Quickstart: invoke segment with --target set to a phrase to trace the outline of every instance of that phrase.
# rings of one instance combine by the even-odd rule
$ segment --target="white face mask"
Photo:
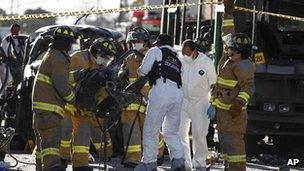
[[[106,66],[108,62],[108,60],[106,60],[106,59],[99,56],[96,58],[96,62],[99,66],[100,65]]]
[[[184,55],[184,60],[187,62],[192,62],[193,60],[192,56]]]
[[[137,43],[133,44],[133,49],[137,50],[137,51],[143,48],[144,47],[144,43]]]
[[[186,62],[192,62],[193,60],[193,52],[190,56],[188,55],[184,55],[184,58]]]

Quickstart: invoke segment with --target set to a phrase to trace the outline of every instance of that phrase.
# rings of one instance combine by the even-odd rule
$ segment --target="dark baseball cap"
[[[156,40],[153,44],[157,43],[161,43],[163,45],[168,45],[173,46],[173,38],[168,34],[163,33],[165,34],[160,34],[156,39]]]

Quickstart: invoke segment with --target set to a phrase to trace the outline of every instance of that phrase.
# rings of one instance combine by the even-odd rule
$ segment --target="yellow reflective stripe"
[[[104,148],[104,143],[93,143],[94,146],[96,150],[100,150],[98,149]],[[109,139],[106,144],[107,144],[106,147],[108,147],[112,146],[112,144],[111,139]]]
[[[246,92],[240,92],[238,95],[239,98],[241,98],[246,102],[248,102],[250,98],[250,95]]]
[[[233,19],[225,19],[223,22],[222,26],[225,27],[230,27],[234,26],[234,22]]]
[[[144,113],[146,109],[146,107],[142,105],[140,107],[139,104],[133,103],[129,105],[126,110],[129,111],[137,111],[139,108],[139,112]]]
[[[76,84],[75,77],[75,75],[76,71],[72,71],[70,72],[69,73],[69,84]]]
[[[40,153],[40,157],[42,158],[49,155],[55,155],[59,156],[60,154],[59,153],[59,149],[57,148],[45,148],[47,149],[43,149]]]
[[[38,159],[42,159],[41,152],[36,151],[35,154],[35,158]]]
[[[129,82],[132,83],[136,81],[138,79],[134,77],[130,78],[129,77]]]
[[[215,96],[210,96],[210,102],[213,102],[215,98],[213,97]]]
[[[75,97],[75,95],[73,91],[71,91],[68,95],[64,97],[65,100],[69,102],[73,100]]]
[[[129,145],[128,148],[127,153],[141,152],[141,145]]]
[[[216,99],[212,102],[212,106],[213,105],[218,108],[221,109],[225,110],[229,110],[232,105],[231,104],[227,104],[223,103],[218,99]]]
[[[52,85],[52,81],[50,77],[41,73],[39,73],[37,77],[37,80],[44,82],[48,84]]]
[[[146,87],[150,87],[149,82],[148,82],[143,86]]]
[[[218,77],[217,83],[221,85],[227,86],[233,88],[237,85],[238,81],[232,80],[227,80],[220,77]]]
[[[64,107],[64,109],[68,112],[73,115],[77,112],[77,109],[71,104],[67,103]]]
[[[67,141],[65,140],[61,140],[60,145],[62,147],[68,148],[71,147],[71,140]]]
[[[45,111],[54,112],[58,114],[63,118],[64,116],[64,109],[61,107],[57,105],[46,103],[42,102],[38,102],[34,101],[33,104],[33,109],[43,110]]]
[[[227,160],[226,158],[227,162],[232,163],[242,162],[246,162],[246,155],[227,155]]]
[[[89,153],[89,147],[87,146],[73,146],[73,153]]]
[[[227,160],[227,158],[228,154],[222,154],[223,159],[226,160]]]
[[[213,103],[211,104],[217,108],[224,110],[230,110],[230,106],[231,108],[232,104],[226,104],[222,102],[218,99],[216,99],[212,102]],[[247,108],[247,102],[246,104],[243,108],[242,106],[242,110],[246,110]]]
[[[140,152],[141,152],[141,145],[129,145],[128,148],[127,152],[129,153]],[[159,149],[163,147],[164,147],[164,139],[162,138],[159,142],[158,146],[159,148]]]
[[[160,148],[164,147],[164,139],[162,137],[161,140],[160,140],[158,145],[159,147]]]
[[[138,78],[129,78],[129,82],[131,83],[135,82]],[[149,83],[148,82],[143,86],[146,87],[150,87]]]

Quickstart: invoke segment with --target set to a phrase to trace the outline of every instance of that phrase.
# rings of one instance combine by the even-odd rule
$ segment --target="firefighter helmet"
[[[117,53],[117,49],[116,46],[111,40],[103,38],[99,38],[94,41],[92,46],[90,46],[96,50],[96,52],[101,52],[105,54],[106,55],[112,56],[116,54]]]
[[[71,28],[67,26],[60,26],[56,28],[53,35],[55,37],[62,37],[67,39],[71,41],[71,42],[75,42],[77,38],[77,35],[75,31]]]
[[[251,40],[247,34],[241,33],[237,33],[232,35],[231,35],[227,37],[226,42],[226,44],[228,47],[229,48],[236,50],[239,52],[241,52],[250,51],[252,47]]]
[[[148,41],[150,38],[149,32],[145,29],[141,27],[136,27],[134,28],[128,33],[126,41],[128,42],[131,41],[138,41],[136,40]]]
[[[206,32],[208,33],[205,33],[203,37],[199,38],[196,38],[195,40],[196,45],[197,43],[197,47],[198,51],[204,52],[211,51],[212,39],[210,32]]]

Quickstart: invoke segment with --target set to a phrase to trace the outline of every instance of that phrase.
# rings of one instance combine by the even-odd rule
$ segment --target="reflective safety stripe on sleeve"
[[[165,143],[164,144],[164,139],[162,137],[161,140],[159,142],[158,147],[159,149],[163,147],[164,147]]]
[[[41,73],[39,73],[37,77],[37,80],[44,82],[48,84],[52,85],[52,81],[50,77]]]
[[[65,141],[67,140],[61,140],[60,145],[62,147],[67,148],[71,147],[71,140]]]
[[[233,88],[237,85],[238,81],[234,80],[230,80],[224,79],[220,77],[218,77],[217,82],[218,84],[223,85],[228,87]]]
[[[132,83],[136,81],[138,79],[134,77],[130,78],[129,77],[129,82]]]
[[[126,110],[129,111],[135,111],[139,110],[139,112],[144,113],[146,109],[146,107],[142,105],[140,107],[139,104],[133,103],[129,105]]]
[[[71,91],[68,95],[63,98],[68,102],[72,101],[75,97],[75,95],[73,91]]]
[[[89,153],[89,147],[87,146],[73,146],[73,153]]]
[[[42,158],[49,155],[54,155],[59,156],[60,154],[59,153],[59,149],[57,148],[45,148],[47,149],[43,149],[40,153],[40,157]]]
[[[216,99],[212,102],[212,106],[213,105],[218,108],[221,109],[225,110],[229,110],[232,105],[231,104],[227,104],[223,103],[218,99]]]
[[[230,106],[231,108],[232,104],[226,104],[222,102],[218,99],[215,99],[212,103],[212,105],[216,107],[217,108],[224,110],[230,110]],[[242,110],[245,110],[247,107],[247,103],[243,108],[242,106]]]
[[[246,155],[245,154],[241,155],[229,155],[229,153],[226,157],[227,162],[229,163],[233,163],[246,162]]]
[[[238,97],[242,99],[247,103],[249,100],[250,99],[250,95],[246,92],[240,92],[238,95]]]
[[[33,105],[33,109],[35,109],[47,111],[56,113],[62,117],[63,119],[64,117],[64,109],[60,106],[52,104],[41,102],[34,101],[32,105]]]
[[[134,78],[129,78],[129,82],[132,83],[133,83],[139,78],[132,77]],[[150,87],[150,86],[148,82],[143,86],[146,87]]]
[[[35,158],[38,159],[42,159],[41,152],[37,151],[35,153]]]
[[[104,143],[93,143],[94,146],[96,150],[98,150],[102,148],[104,148]],[[109,139],[106,144],[107,144],[106,147],[108,147],[112,146],[112,142],[111,139]]]
[[[233,27],[234,26],[234,22],[233,19],[225,19],[223,22],[222,26],[225,27]]]

